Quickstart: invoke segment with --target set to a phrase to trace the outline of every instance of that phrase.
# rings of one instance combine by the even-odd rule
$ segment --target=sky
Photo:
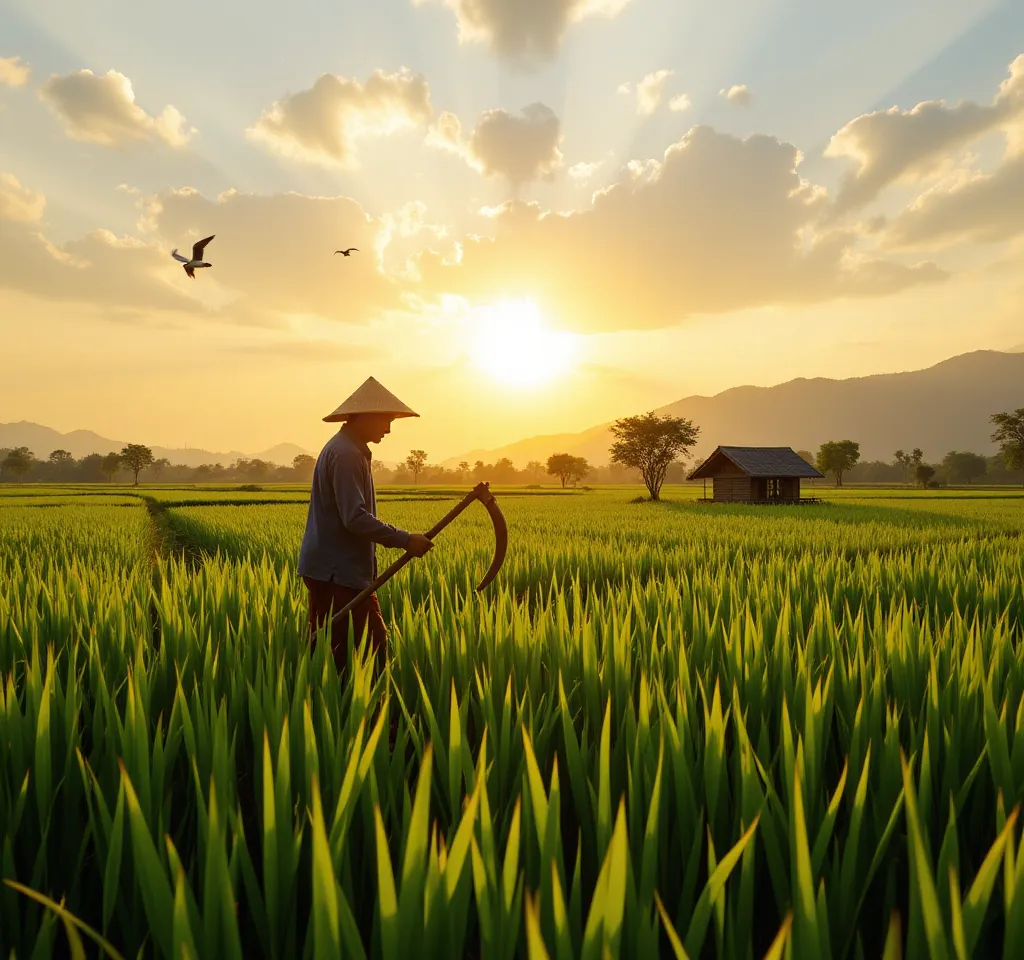
[[[408,0],[203,4],[6,0],[0,11],[0,422],[24,420],[155,445],[257,451],[286,440],[317,451],[335,428],[321,419],[372,375],[421,415],[398,423],[378,452],[386,460],[423,448],[430,462],[535,435],[575,431],[690,396],[805,377],[846,377],[921,368],[970,350],[1020,348],[1024,336],[1024,4],[984,0],[869,0],[843,5],[800,0]],[[212,234],[203,268],[191,280],[170,254]]]

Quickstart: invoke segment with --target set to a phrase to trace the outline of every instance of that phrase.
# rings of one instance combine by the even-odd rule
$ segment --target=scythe
[[[432,540],[475,501],[481,502],[491,518],[495,534],[495,552],[489,568],[475,589],[480,592],[495,578],[503,563],[507,548],[507,524],[487,482],[481,482],[424,535]],[[331,628],[338,626],[342,618],[364,601],[414,558],[408,551],[379,575],[351,601],[332,617]]]

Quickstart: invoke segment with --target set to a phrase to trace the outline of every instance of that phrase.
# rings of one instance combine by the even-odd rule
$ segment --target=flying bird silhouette
[[[172,257],[177,261],[183,264],[183,268],[188,276],[194,280],[194,269],[199,268],[212,267],[212,264],[204,261],[203,256],[206,245],[214,238],[215,234],[208,237],[195,243],[192,250],[192,258],[189,259],[179,254],[176,247],[172,252]]]
[[[348,248],[344,250],[336,250],[335,254],[341,253],[342,255],[347,257],[350,256],[351,252],[358,252],[358,248]]]

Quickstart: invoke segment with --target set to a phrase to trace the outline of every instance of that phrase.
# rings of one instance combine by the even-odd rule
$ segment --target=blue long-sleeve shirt
[[[315,466],[306,526],[299,555],[298,573],[303,576],[360,590],[370,584],[377,574],[375,545],[405,549],[409,540],[409,533],[376,519],[375,491],[370,464],[371,454],[367,445],[342,428],[324,446]]]

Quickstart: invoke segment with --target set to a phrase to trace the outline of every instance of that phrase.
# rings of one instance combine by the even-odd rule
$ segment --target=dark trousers
[[[353,625],[354,639],[357,644],[361,641],[364,630],[368,629],[370,646],[375,658],[378,672],[383,669],[386,655],[388,634],[375,593],[369,597],[345,617],[343,621],[330,631],[331,650],[338,670],[343,671],[347,665],[349,624]],[[332,615],[356,597],[360,591],[331,582],[324,582],[303,576],[309,595],[309,624],[311,649],[315,649],[317,628],[328,623]]]

